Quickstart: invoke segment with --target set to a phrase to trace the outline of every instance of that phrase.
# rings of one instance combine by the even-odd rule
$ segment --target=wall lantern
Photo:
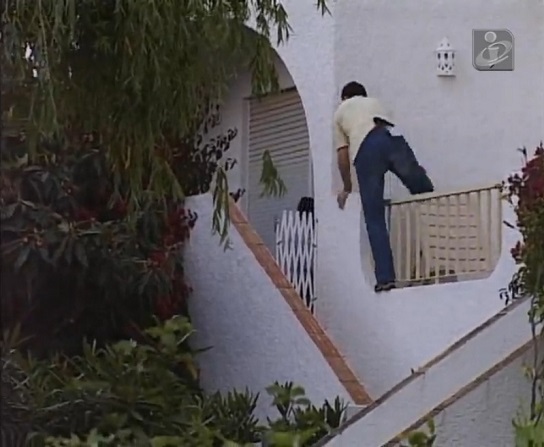
[[[455,76],[455,50],[452,46],[447,38],[443,38],[436,50],[437,60],[437,76]]]

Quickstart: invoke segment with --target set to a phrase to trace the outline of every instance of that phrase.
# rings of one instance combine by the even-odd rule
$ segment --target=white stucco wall
[[[500,181],[521,163],[516,149],[523,144],[533,148],[544,135],[544,58],[535,56],[544,54],[544,3],[532,0],[497,0],[443,1],[427,0],[416,2],[363,0],[338,3],[335,12],[335,72],[337,89],[353,78],[366,84],[369,93],[382,98],[394,111],[398,123],[441,191]],[[327,277],[320,276],[321,317],[329,332],[352,361],[374,397],[380,395],[405,376],[497,311],[500,305],[497,291],[508,283],[513,270],[508,251],[516,237],[507,228],[503,248],[503,256],[496,271],[489,279],[463,283],[399,290],[386,296],[375,296],[369,287],[372,283],[368,238],[363,225],[359,229],[360,206],[355,195],[344,214],[338,211],[332,198],[320,211],[319,246],[320,265]],[[508,28],[515,36],[515,70],[511,72],[478,73],[472,66],[472,28]],[[436,56],[433,51],[445,35],[456,49],[457,74],[456,78],[438,78],[435,73]],[[361,268],[369,279],[361,281]],[[353,246],[360,246],[360,253],[353,253]],[[413,26],[420,21],[426,26]]]
[[[509,359],[514,352],[522,349],[532,339],[527,314],[531,304],[528,300],[508,309],[507,313],[483,329],[470,339],[426,370],[422,371],[385,399],[357,415],[350,421],[331,439],[325,439],[317,445],[331,447],[350,447],[354,446],[381,447],[411,427],[417,421],[421,419],[475,381],[489,376],[495,366]],[[443,441],[456,439],[464,429],[462,422],[467,422],[471,416],[478,415],[478,421],[473,424],[472,432],[465,435],[478,436],[476,423],[487,424],[487,417],[495,420],[495,425],[500,417],[508,428],[508,419],[504,421],[504,417],[512,418],[515,414],[516,407],[526,395],[525,389],[516,382],[516,386],[511,389],[495,390],[496,394],[493,398],[501,402],[507,409],[504,410],[497,408],[488,415],[481,413],[482,409],[498,401],[489,398],[483,402],[478,401],[478,389],[476,396],[459,404],[454,411],[447,410],[446,428],[440,446],[456,447],[489,446],[506,446],[511,444],[479,442],[456,443]],[[471,405],[466,414],[462,414],[463,409]],[[497,435],[505,435],[504,427]],[[486,428],[483,433],[489,434]],[[522,375],[521,369],[518,374]]]
[[[350,197],[346,211],[338,211],[333,190],[335,166],[331,121],[341,86],[347,81],[357,79],[366,84],[370,93],[381,97],[394,111],[401,128],[432,175],[439,190],[476,186],[501,179],[521,163],[516,148],[522,145],[535,147],[544,133],[544,62],[536,54],[544,54],[544,4],[540,1],[487,0],[443,1],[426,0],[419,2],[360,0],[335,3],[333,11],[334,35],[333,59],[316,43],[310,53],[301,42],[293,41],[279,51],[294,79],[306,106],[316,182],[316,212],[318,220],[318,316],[326,329],[352,364],[373,397],[378,397],[398,382],[500,309],[498,290],[508,283],[514,270],[508,251],[518,235],[504,228],[503,255],[494,274],[486,280],[405,289],[378,296],[373,291],[369,246],[358,196]],[[481,73],[472,68],[471,50],[472,28],[486,27],[509,28],[516,37],[516,66],[513,72]],[[445,35],[457,49],[457,77],[448,79],[435,76],[435,48]],[[321,56],[323,65],[319,71],[325,78],[333,67],[332,95],[326,98],[322,88],[308,89],[317,82],[312,63]],[[299,12],[308,7],[301,2],[296,6],[291,4],[292,23],[295,29],[321,29],[320,22],[307,23],[312,14],[308,11],[299,25]],[[292,53],[300,55],[297,61],[289,60]],[[331,89],[330,81],[322,86]]]
[[[441,191],[470,185],[491,183],[503,178],[520,159],[515,149],[524,145],[533,149],[544,136],[544,5],[541,0],[426,0],[416,1],[394,0],[385,2],[377,0],[339,1],[335,11],[335,68],[337,89],[354,78],[365,84],[370,94],[381,98],[393,111],[398,123]],[[472,29],[509,29],[515,37],[515,69],[511,72],[479,72],[472,66]],[[443,37],[447,37],[456,50],[456,78],[436,77],[436,55],[434,51]]]
[[[338,210],[331,206],[330,213],[339,217],[334,227],[326,228],[320,219],[319,233],[322,238],[323,233],[336,234],[335,243],[329,243],[329,252],[319,246],[320,280],[318,315],[327,332],[346,356],[373,397],[377,398],[415,370],[445,350],[458,339],[498,312],[503,305],[499,297],[499,290],[509,283],[515,267],[508,250],[518,238],[518,233],[504,226],[503,251],[496,270],[490,277],[482,280],[400,289],[376,296],[372,288],[373,283],[364,272],[371,272],[370,249],[364,225],[360,220],[360,205],[353,199],[341,220]],[[342,269],[328,268],[323,265],[335,255],[337,263],[342,265]],[[356,252],[350,238],[361,242],[361,250]]]
[[[261,418],[271,414],[270,401],[264,389],[274,382],[292,381],[304,387],[309,398],[317,404],[337,396],[350,403],[349,395],[284,299],[243,241],[234,226],[230,229],[231,249],[226,251],[221,247],[217,236],[211,237],[212,219],[212,200],[209,194],[188,199],[187,207],[198,213],[198,221],[191,235],[185,255],[185,267],[188,280],[194,290],[189,303],[190,313],[196,332],[193,342],[196,348],[213,347],[198,357],[202,375],[202,386],[209,391],[221,390],[225,392],[233,389],[242,390],[246,388],[261,393],[262,398],[257,413]]]
[[[520,415],[526,415],[529,407],[531,392],[531,386],[530,382],[524,373],[524,367],[532,364],[532,350],[524,355],[520,356],[505,367],[494,374],[470,392],[456,401],[432,418],[435,424],[437,437],[433,447],[459,447],[478,446],[485,447],[489,446],[506,447],[514,446],[514,430],[512,426],[512,420]],[[347,443],[343,444],[340,438],[330,442],[329,446],[351,446]],[[380,444],[364,444],[369,447],[380,447]],[[427,431],[426,425],[415,430]]]
[[[433,178],[439,191],[475,186],[501,180],[520,165],[521,159],[515,149],[522,145],[534,148],[544,134],[544,57],[544,1],[536,0],[423,0],[418,2],[370,0],[330,2],[332,16],[320,17],[313,1],[287,0],[285,4],[294,31],[289,44],[276,48],[301,96],[307,117],[315,182],[315,207],[318,220],[318,317],[372,395],[378,397],[401,380],[500,309],[498,290],[507,284],[514,270],[508,251],[518,235],[505,228],[502,257],[494,274],[485,280],[399,290],[377,296],[373,291],[369,246],[358,195],[352,194],[344,211],[338,210],[334,193],[337,180],[331,121],[342,85],[353,78],[363,82],[371,94],[378,96],[393,109],[399,125]],[[472,66],[472,28],[508,28],[515,36],[515,70],[511,72],[478,72]],[[435,75],[436,57],[434,51],[440,40],[446,35],[457,50],[457,77],[440,78]]]
[[[435,447],[476,446],[500,446],[509,447],[515,445],[512,421],[521,411],[527,413],[530,400],[530,382],[524,374],[524,367],[532,364],[531,353],[520,357],[488,379],[464,397],[460,399],[435,417],[437,439],[435,443]]]

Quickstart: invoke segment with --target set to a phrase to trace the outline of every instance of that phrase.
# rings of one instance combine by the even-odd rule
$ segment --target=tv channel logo
[[[514,67],[514,36],[508,29],[473,29],[473,65],[476,70],[481,71],[513,71]]]

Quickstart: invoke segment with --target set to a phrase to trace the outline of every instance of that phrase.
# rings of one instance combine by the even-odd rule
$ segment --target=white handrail
[[[495,183],[484,186],[474,188],[458,190],[451,191],[445,192],[435,192],[420,194],[412,196],[402,199],[389,200],[388,203],[389,206],[405,204],[405,203],[418,202],[426,201],[432,199],[436,199],[445,197],[478,192],[494,189],[498,189],[502,188],[502,184],[499,183]]]

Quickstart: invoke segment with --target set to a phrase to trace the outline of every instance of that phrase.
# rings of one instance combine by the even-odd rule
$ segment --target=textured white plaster
[[[262,417],[270,415],[270,402],[264,389],[275,381],[292,381],[306,389],[308,397],[318,405],[325,399],[334,399],[337,395],[350,403],[350,398],[343,386],[268,276],[257,262],[235,228],[231,226],[230,235],[232,249],[225,251],[219,244],[219,237],[211,237],[212,200],[209,194],[188,199],[188,207],[198,213],[198,219],[187,248],[185,267],[188,280],[194,290],[190,300],[190,314],[197,332],[194,339],[195,347],[213,347],[199,356],[203,387],[209,391],[219,390],[224,391],[249,389],[263,394],[257,414]]]
[[[505,0],[452,0],[392,1],[359,0],[337,2],[334,10],[335,44],[334,51],[335,95],[345,82],[356,79],[364,83],[371,94],[380,97],[395,112],[396,120],[435,182],[439,192],[500,181],[522,161],[515,149],[521,146],[535,147],[544,134],[544,58],[537,56],[544,54],[544,8],[542,2]],[[322,196],[315,201],[318,220],[318,310],[320,320],[351,363],[373,397],[378,397],[407,375],[499,310],[498,290],[507,285],[514,270],[508,251],[516,235],[505,227],[502,258],[494,274],[485,280],[453,284],[411,288],[377,296],[371,291],[374,281],[370,266],[370,251],[358,196],[350,197],[347,209],[343,213],[337,209],[334,195],[321,189]],[[515,70],[511,72],[477,72],[472,65],[472,28],[507,27],[515,36]],[[440,78],[435,75],[435,45],[446,35],[456,50],[456,78]],[[327,179],[336,170],[331,151],[324,147],[313,152],[315,178]],[[306,82],[311,83],[314,78],[309,72]]]
[[[340,89],[345,82],[356,79],[364,83],[371,94],[379,97],[394,110],[397,122],[435,182],[439,192],[500,181],[522,163],[516,148],[523,145],[534,148],[544,136],[544,12],[544,2],[534,0],[425,0],[407,2],[403,0],[366,0],[331,2],[332,16],[320,17],[313,1],[289,0],[284,2],[294,31],[289,43],[276,49],[300,94],[307,118],[315,183],[315,206],[318,223],[317,291],[319,319],[372,395],[376,398],[474,328],[497,312],[503,306],[498,297],[499,289],[507,285],[515,269],[508,252],[518,235],[505,227],[502,257],[493,275],[485,280],[404,289],[378,296],[374,294],[368,240],[362,219],[359,197],[355,194],[349,198],[346,211],[338,210],[333,192],[338,180],[331,124]],[[509,28],[515,37],[515,70],[511,72],[477,72],[472,65],[472,28]],[[456,50],[456,78],[436,77],[436,45],[446,35]],[[242,134],[245,120],[240,109],[233,108],[229,118],[237,121]],[[242,167],[238,181],[233,173],[232,183],[244,184]],[[233,85],[232,98],[244,97],[236,89]],[[396,198],[405,193],[399,190],[394,192]],[[240,145],[244,146],[244,135],[240,135]]]
[[[328,252],[319,246],[319,257],[323,258],[333,250],[344,269],[335,271],[325,270],[328,279],[322,282],[318,312],[326,329],[364,382],[371,395],[376,398],[410,374],[411,369],[416,369],[435,357],[460,338],[499,311],[504,304],[499,298],[499,290],[508,284],[515,268],[508,249],[518,240],[518,233],[504,226],[503,254],[494,273],[488,278],[483,280],[399,289],[386,294],[376,295],[372,289],[373,282],[360,271],[370,272],[370,250],[364,224],[359,224],[360,205],[354,200],[345,212],[344,219],[338,221],[333,230],[338,236]],[[356,252],[353,245],[349,243],[351,237],[361,241],[361,250]],[[328,230],[321,225],[318,234],[322,234]],[[340,213],[331,206],[331,213]]]
[[[399,123],[440,190],[445,190],[496,181],[508,174],[520,158],[515,149],[523,145],[535,147],[544,135],[544,3],[531,0],[429,0],[413,1],[393,0],[386,2],[375,0],[338,2],[335,13],[335,69],[337,87],[355,78],[363,82],[371,95],[376,95],[392,108]],[[515,36],[515,70],[510,72],[478,72],[472,65],[472,29],[508,28]],[[441,78],[436,76],[436,45],[445,35],[456,49],[456,78]]]
[[[515,445],[512,420],[521,412],[526,415],[530,401],[530,383],[523,371],[524,366],[532,364],[531,353],[518,358],[509,365],[495,374],[464,397],[454,403],[434,418],[437,436],[435,447],[462,447],[466,446],[493,447],[510,447]]]
[[[422,375],[417,377],[357,421],[347,427],[325,445],[329,447],[351,447],[355,446],[380,447],[411,426],[414,422],[423,417],[440,404],[504,359],[531,339],[530,327],[527,320],[530,303],[526,301],[513,309],[469,340],[462,346],[431,367]],[[475,445],[488,446],[505,444],[446,444],[463,446]]]

